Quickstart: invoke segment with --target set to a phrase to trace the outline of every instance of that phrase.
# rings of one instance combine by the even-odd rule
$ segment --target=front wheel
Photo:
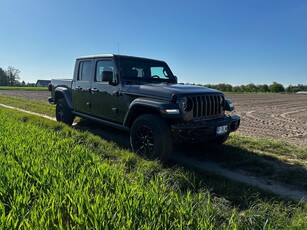
[[[56,120],[60,122],[62,122],[66,124],[71,126],[75,117],[71,112],[71,111],[68,106],[66,100],[63,98],[62,98],[58,100],[56,106]]]
[[[135,153],[150,159],[154,159],[159,158],[163,160],[168,159],[171,153],[172,149],[172,138],[170,129],[168,125],[158,116],[149,114],[144,114],[146,115],[142,115],[135,120],[132,126],[130,134],[130,141],[132,149]]]
[[[208,142],[211,144],[218,145],[225,143],[229,136],[229,133],[226,134],[218,137],[217,137],[214,139]]]

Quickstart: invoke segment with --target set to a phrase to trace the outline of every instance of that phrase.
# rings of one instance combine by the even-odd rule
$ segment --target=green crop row
[[[37,113],[43,114],[49,116],[55,116],[55,106],[52,105],[48,103],[40,101],[31,100],[19,97],[10,96],[4,95],[0,95],[0,103],[3,104],[15,107]]]
[[[16,90],[31,91],[46,91],[49,89],[46,87],[33,87],[23,86],[25,87],[19,86],[0,86],[0,90]]]
[[[183,169],[177,166],[173,167],[164,166],[155,161],[146,161],[127,151],[121,149],[87,132],[82,133],[61,124],[34,116],[6,109],[0,108],[0,229],[303,229],[307,227],[306,214],[306,206],[300,204],[286,203],[282,201],[259,198],[253,189],[242,185],[234,184],[224,179]],[[226,197],[241,196],[245,201],[245,205],[237,203],[233,200]],[[227,190],[228,195],[221,193],[215,194],[214,182],[222,190]]]

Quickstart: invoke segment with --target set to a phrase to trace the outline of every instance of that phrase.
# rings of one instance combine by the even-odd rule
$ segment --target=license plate
[[[222,135],[226,133],[227,133],[228,129],[228,126],[226,125],[218,127],[216,129],[216,134],[218,135]]]

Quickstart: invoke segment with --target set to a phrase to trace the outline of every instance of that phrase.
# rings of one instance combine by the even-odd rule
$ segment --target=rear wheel
[[[56,106],[56,120],[60,122],[62,122],[68,125],[72,125],[73,121],[75,117],[71,112],[71,111],[68,106],[66,100],[63,98],[62,98],[58,100]]]
[[[169,127],[159,116],[148,114],[144,114],[146,115],[142,115],[135,120],[132,126],[130,134],[130,140],[131,146],[134,152],[140,155],[150,159],[154,159],[158,158],[163,159],[168,159],[171,153],[172,149],[172,141],[171,132]]]

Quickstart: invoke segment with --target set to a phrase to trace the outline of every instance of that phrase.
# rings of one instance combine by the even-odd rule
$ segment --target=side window
[[[163,79],[167,79],[169,78],[167,74],[167,73],[163,67],[152,67],[150,68],[151,70],[151,77]]]
[[[136,72],[134,73],[138,73],[136,74],[138,75],[133,77],[139,77],[137,78],[142,77],[144,76],[144,72],[143,68],[141,68],[133,67],[132,70]]]
[[[80,62],[79,69],[78,77],[78,81],[90,81],[91,75],[91,69],[92,65],[90,61],[83,61],[85,62]]]
[[[102,77],[103,71],[112,71],[114,74],[114,66],[112,62],[113,61],[107,60],[103,61],[98,61],[96,65],[96,72],[95,81],[98,82],[102,82]]]

